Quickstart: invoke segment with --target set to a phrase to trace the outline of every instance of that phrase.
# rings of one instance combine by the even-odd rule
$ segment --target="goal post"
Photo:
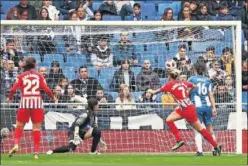
[[[102,21],[98,22],[94,21],[31,21],[22,21],[10,20],[12,21],[1,20],[1,36],[9,36],[13,33],[16,35],[24,36],[28,34],[29,36],[33,34],[37,36],[41,34],[42,35],[46,35],[45,32],[39,32],[39,29],[35,29],[32,33],[27,32],[27,34],[18,32],[14,32],[13,27],[23,27],[27,26],[42,27],[53,27],[53,29],[55,36],[60,34],[62,32],[58,31],[56,33],[56,28],[63,28],[67,26],[78,27],[89,27],[89,31],[82,32],[82,34],[96,34],[101,36],[101,34],[115,35],[125,31],[135,34],[139,32],[144,32],[140,38],[143,40],[139,43],[136,37],[136,42],[140,45],[145,45],[153,47],[152,45],[157,42],[166,43],[195,41],[195,39],[185,37],[179,38],[173,36],[168,40],[164,39],[162,32],[160,35],[160,31],[171,30],[169,29],[176,30],[172,32],[178,33],[177,28],[189,28],[207,27],[211,29],[210,27],[216,28],[221,27],[227,27],[231,31],[232,41],[233,54],[235,59],[235,69],[233,75],[235,74],[235,110],[231,112],[235,112],[236,124],[236,130],[235,132],[236,136],[235,141],[236,145],[235,150],[237,154],[242,154],[242,88],[242,82],[241,61],[242,57],[241,53],[242,47],[242,41],[241,36],[242,30],[240,21],[227,21],[229,22],[221,21],[168,21],[170,22],[162,21],[147,21],[143,22],[125,21]],[[160,47],[158,47],[157,51],[155,56],[160,56],[158,59],[158,61],[162,60],[166,60],[168,58],[163,58],[159,59],[162,56],[159,51]],[[155,34],[153,41],[148,38],[151,32],[159,33],[158,38]],[[105,79],[101,78],[101,83],[108,83],[112,79]],[[208,41],[202,41],[198,37],[196,41],[206,42]],[[198,55],[193,55],[194,58],[198,57],[201,53],[196,54]],[[131,136],[135,136],[135,132],[128,135]],[[215,40],[213,35],[210,41]],[[201,35],[200,29],[197,35]],[[9,31],[4,31],[6,27]],[[166,46],[162,49],[166,50]],[[116,146],[117,143],[115,142],[114,146]],[[126,153],[129,149],[125,150]],[[51,59],[52,62],[55,59]],[[106,134],[112,134],[110,132]],[[148,133],[142,133],[145,135]],[[156,137],[156,134],[152,136]],[[74,66],[73,62],[71,65]],[[162,65],[157,65],[160,67]]]

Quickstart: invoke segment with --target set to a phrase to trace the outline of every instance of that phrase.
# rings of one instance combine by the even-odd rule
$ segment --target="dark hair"
[[[147,91],[151,88],[146,88],[142,96],[143,98],[143,102],[144,100],[145,98],[146,100],[146,95]],[[149,102],[152,102],[153,100],[153,96],[155,95],[151,94],[151,96],[149,100]]]
[[[94,18],[96,14],[99,13],[101,14],[101,19],[99,20],[102,20],[102,15],[100,10],[95,10],[94,13]]]
[[[98,104],[98,100],[95,98],[90,98],[88,101],[88,109],[89,107],[90,111],[93,111],[95,106]]]
[[[141,6],[139,3],[135,3],[133,6],[133,8],[138,7],[140,10]]]
[[[14,43],[14,40],[13,39],[9,39],[6,41],[6,45],[10,43]]]
[[[231,52],[229,53],[233,54],[233,52],[231,48],[227,47],[226,47],[222,50],[222,54],[226,53],[227,52]]]
[[[24,71],[29,71],[27,70],[34,69],[35,68],[36,60],[35,58],[30,56],[25,56],[27,57],[24,57],[23,61],[25,65],[24,65],[23,69],[24,67]]]
[[[75,13],[78,17],[77,11],[73,11],[73,12],[69,14],[70,20],[71,18]]]
[[[173,14],[173,11],[174,12],[172,8],[169,7],[165,9],[162,17],[163,20],[166,16],[166,20],[168,20],[167,17],[168,11],[171,10]],[[172,21],[173,19],[173,15],[172,16]]]
[[[41,20],[43,20],[42,15],[42,10],[46,10],[47,14],[47,16],[45,20],[51,20],[49,14],[48,10],[45,8],[41,8],[40,12],[39,15],[40,13],[39,18]]]
[[[206,48],[206,51],[211,51],[215,52],[215,47],[214,46],[210,46]]]
[[[206,3],[202,2],[201,4],[200,2],[199,9],[201,9],[206,6],[208,8]]]
[[[178,50],[182,48],[184,49],[188,49],[187,48],[185,44],[182,44],[178,46]]]
[[[56,66],[54,67],[60,67],[60,63],[57,61],[52,61],[51,66],[52,67]]]
[[[87,66],[80,66],[78,70],[79,73],[80,71],[80,70],[84,68],[87,69],[88,72],[88,70]]]
[[[205,63],[199,62],[200,63],[195,63],[194,66],[195,71],[196,69],[197,74],[201,75],[205,75],[204,74],[206,70],[206,68]]]
[[[27,9],[22,10],[20,11],[20,15],[21,15],[25,12],[29,13]]]

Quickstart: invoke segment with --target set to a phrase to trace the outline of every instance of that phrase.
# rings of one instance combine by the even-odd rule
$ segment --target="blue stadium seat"
[[[86,55],[82,54],[76,54],[74,55],[69,55],[67,56],[67,60],[65,64],[68,66],[72,66],[72,65],[77,68],[79,68],[81,66],[88,64],[87,63]]]
[[[93,4],[93,8],[94,10],[98,10],[101,5],[101,2],[94,2]]]
[[[247,91],[245,92],[246,91],[242,92],[242,103],[247,104],[248,102],[248,92]],[[242,105],[242,110],[244,111],[248,111],[248,105]]]
[[[142,96],[144,92],[132,92],[132,96],[135,101],[138,101],[141,96],[142,98]]]
[[[62,67],[63,65],[64,67],[64,60],[63,55],[59,54],[45,54],[44,57],[44,62],[43,63],[51,64],[52,61],[58,61]]]
[[[141,67],[132,67],[131,69],[134,73],[135,79],[136,77],[141,70]]]
[[[64,67],[63,72],[66,78],[68,78],[69,82],[77,78],[77,69],[75,67],[71,66],[65,66],[65,69]]]
[[[145,4],[141,6],[141,10],[142,14],[144,17],[146,16],[150,17],[148,16],[156,16],[155,4],[153,3],[145,3]]]
[[[42,63],[41,62],[40,54],[29,53],[28,55],[27,53],[27,56],[31,56],[35,58],[36,60],[37,65],[38,64]]]
[[[145,20],[152,21],[157,21],[161,19],[157,16],[153,16],[151,15],[146,17],[148,18]]]
[[[103,18],[104,21],[121,21],[121,17],[120,16],[116,16],[104,15]]]
[[[88,67],[88,71],[89,77],[96,78],[98,78],[98,74],[96,68],[97,67]]]
[[[140,58],[139,64],[142,65],[144,61],[145,60],[149,60],[152,67],[153,66],[155,65],[155,60],[154,55],[150,54],[146,54],[148,55],[141,55]]]
[[[168,78],[160,78],[160,84],[163,85],[167,82],[168,82]]]
[[[101,78],[102,79],[98,79],[98,80],[105,92],[108,92],[109,90],[109,81],[105,79]]]
[[[1,20],[6,20],[6,14],[1,14]]]
[[[114,101],[115,101],[118,96],[119,98],[119,96],[118,92],[108,92],[108,94],[112,96]]]

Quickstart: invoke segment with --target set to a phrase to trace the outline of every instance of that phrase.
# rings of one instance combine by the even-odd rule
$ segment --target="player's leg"
[[[182,140],[178,129],[174,123],[174,121],[175,121],[179,120],[183,118],[180,112],[181,111],[180,108],[176,108],[175,111],[174,111],[167,117],[166,122],[169,127],[170,127],[171,131],[176,139],[177,143],[175,146],[173,146],[172,150],[175,150],[181,147],[182,145],[183,147],[184,142]]]
[[[23,109],[19,109],[17,113],[16,128],[15,127],[14,138],[14,147],[10,150],[9,155],[9,157],[13,157],[11,156],[18,151],[19,147],[20,146],[18,146],[23,133],[23,130],[25,125],[29,120],[30,115],[30,111],[28,110]]]
[[[192,123],[192,124],[195,129],[202,134],[205,139],[213,146],[217,154],[218,153],[220,156],[221,152],[221,146],[218,146],[216,142],[213,138],[211,134],[204,128],[202,126],[199,120],[196,121]]]
[[[85,133],[84,138],[85,139],[87,139],[93,137],[91,151],[91,153],[97,154],[98,153],[96,149],[97,149],[98,143],[100,142],[101,136],[101,130],[98,128],[91,128]]]
[[[65,146],[62,146],[53,150],[49,150],[47,153],[47,154],[51,155],[49,154],[58,153],[64,153],[74,151],[76,148],[78,146],[73,143],[74,137],[74,131],[70,130],[68,133],[69,138],[70,142],[69,140],[69,145]]]
[[[195,138],[196,148],[197,146],[197,151],[196,156],[201,156],[203,155],[202,144],[202,136],[199,132],[194,129]],[[200,109],[197,110],[197,115],[202,125],[203,121],[203,111]]]
[[[40,147],[41,131],[40,133],[41,125],[41,124],[44,120],[44,110],[42,109],[32,109],[31,112],[31,118],[33,125],[33,133],[34,149],[34,158],[37,159],[38,159],[38,155]]]

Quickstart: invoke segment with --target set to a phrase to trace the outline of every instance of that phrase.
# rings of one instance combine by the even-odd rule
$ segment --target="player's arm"
[[[185,82],[187,86],[189,89],[189,96],[197,86],[190,82]]]
[[[209,91],[209,97],[212,108],[212,112],[213,116],[216,116],[217,114],[216,107],[215,103],[214,94],[212,90],[212,84],[210,84]]]
[[[12,100],[14,95],[16,91],[21,85],[21,79],[19,75],[15,83],[11,89],[10,88],[10,92],[7,100],[8,101]]]
[[[40,81],[41,87],[49,96],[52,100],[55,100],[55,98],[52,92],[48,86],[47,85],[45,80],[43,76],[42,75]]]
[[[162,92],[166,92],[164,93],[169,92],[170,88],[169,88],[168,84],[166,84],[160,88],[155,90],[149,89],[148,92],[154,95],[159,93]]]
[[[83,124],[86,120],[88,116],[88,114],[86,113],[84,113],[80,115],[77,119],[74,124],[75,126],[74,131],[74,135],[78,135],[79,133],[79,126]]]

